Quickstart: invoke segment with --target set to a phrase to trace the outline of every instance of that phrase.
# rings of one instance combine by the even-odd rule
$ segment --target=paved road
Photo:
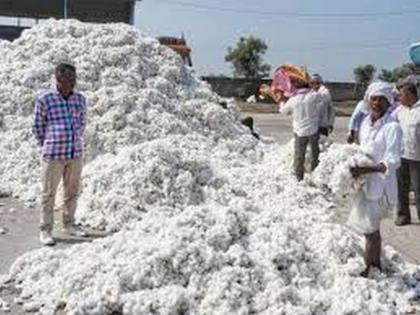
[[[250,116],[254,118],[254,122],[257,132],[264,136],[272,137],[281,144],[285,144],[291,139],[293,135],[292,130],[291,117],[279,114],[267,113],[268,114],[254,113],[243,113],[242,116]],[[349,117],[336,117],[335,129],[331,137],[335,141],[344,142],[346,138],[347,128]]]

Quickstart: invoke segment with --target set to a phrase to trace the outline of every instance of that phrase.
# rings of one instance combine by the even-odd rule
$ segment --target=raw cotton
[[[11,308],[10,310],[10,306],[9,303],[8,303],[2,299],[0,297],[0,310],[2,310],[4,312],[10,312]]]
[[[85,137],[85,158],[86,164],[84,180],[86,190],[93,191],[92,185],[97,185],[97,178],[91,176],[89,163],[104,154],[121,159],[120,150],[134,144],[144,144],[156,139],[162,140],[168,135],[183,135],[202,136],[210,143],[221,137],[232,138],[249,134],[248,130],[239,123],[237,109],[229,101],[227,110],[218,105],[219,97],[211,92],[206,84],[198,80],[188,68],[184,67],[179,57],[169,49],[161,46],[156,40],[146,37],[132,27],[123,24],[103,25],[83,24],[76,21],[57,22],[48,21],[23,33],[19,39],[11,43],[1,42],[2,59],[0,63],[0,111],[2,116],[0,149],[3,155],[0,164],[0,192],[13,194],[33,205],[39,195],[39,150],[36,146],[31,130],[32,113],[35,97],[42,90],[50,87],[54,67],[61,61],[74,63],[78,72],[78,88],[88,98],[88,121]]]
[[[106,238],[61,249],[44,248],[30,252],[17,259],[6,276],[0,277],[0,282],[22,290],[17,300],[25,310],[50,315],[63,308],[66,314],[396,314],[412,310],[411,302],[419,296],[416,266],[405,264],[392,249],[387,249],[383,255],[384,274],[374,273],[369,280],[357,276],[363,269],[361,239],[346,228],[331,221],[333,205],[321,190],[306,183],[298,183],[290,171],[287,147],[258,142],[240,122],[237,107],[231,101],[225,109],[218,104],[219,98],[188,69],[183,66],[178,56],[129,26],[118,24],[96,25],[70,21],[48,21],[24,32],[21,39],[11,43],[0,43],[0,94],[3,119],[0,149],[5,155],[0,161],[0,189],[32,202],[39,192],[36,184],[39,172],[38,150],[30,132],[32,103],[38,89],[49,87],[54,65],[60,61],[70,61],[78,67],[79,88],[89,99],[89,118],[86,133],[86,162],[78,220],[85,225],[117,232]]]
[[[373,161],[364,153],[358,145],[338,144],[333,144],[325,151],[320,156],[320,162],[313,174],[312,179],[314,183],[320,187],[327,187],[338,198],[347,197],[351,196],[360,188],[363,183],[363,177],[358,179],[354,179],[351,174],[350,169],[357,166],[361,167],[374,165]]]

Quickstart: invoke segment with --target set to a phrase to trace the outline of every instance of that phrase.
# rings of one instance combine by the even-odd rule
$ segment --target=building
[[[81,21],[88,22],[104,23],[111,22],[122,22],[130,24],[134,24],[134,13],[135,3],[141,0],[17,0],[0,0],[0,16],[6,17],[29,18],[36,20],[50,18],[55,18],[59,19],[67,17],[77,19]],[[11,40],[18,37],[24,28],[18,25],[14,26],[7,25],[0,25],[0,38]]]

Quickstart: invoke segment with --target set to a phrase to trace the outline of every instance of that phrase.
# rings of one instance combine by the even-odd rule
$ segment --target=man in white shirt
[[[260,92],[265,95],[270,95],[275,102],[279,104],[279,112],[285,114],[292,114],[293,120],[293,128],[295,141],[294,150],[294,169],[296,177],[299,181],[303,179],[304,175],[304,165],[307,146],[310,145],[312,153],[311,167],[312,171],[318,165],[319,151],[319,133],[318,133],[320,113],[320,107],[322,102],[322,98],[320,94],[310,89],[310,79],[305,69],[289,64],[285,64],[276,69],[271,87],[263,86],[260,88]]]
[[[376,267],[380,269],[381,244],[380,225],[381,221],[398,202],[397,170],[400,165],[402,131],[400,125],[396,122],[389,109],[394,103],[391,84],[383,82],[378,82],[370,85],[368,94],[369,110],[368,116],[363,121],[360,128],[360,147],[374,162],[372,166],[361,167],[357,166],[351,169],[352,175],[356,178],[363,175],[366,181],[354,197],[352,210],[349,217],[348,224],[365,236],[365,247],[364,260],[367,268],[360,275],[367,277],[371,268]]]
[[[349,121],[349,127],[348,125],[349,133],[348,132],[347,142],[350,144],[355,143],[359,143],[359,139],[358,135],[360,127],[364,119],[368,114],[368,108],[367,103],[365,100],[361,100],[356,106]]]
[[[320,109],[319,134],[327,136],[332,132],[335,119],[335,110],[333,105],[332,98],[330,92],[327,87],[323,83],[323,78],[318,74],[314,74],[312,77],[310,82],[312,90],[319,93],[322,99],[322,103]]]
[[[293,120],[293,127],[295,143],[294,146],[294,169],[296,177],[299,181],[303,179],[304,175],[304,166],[307,147],[309,143],[311,150],[311,170],[314,170],[318,164],[319,160],[319,135],[318,131],[319,127],[319,121],[320,109],[322,102],[322,98],[319,93],[303,88],[295,95],[289,98],[287,102],[280,105],[280,113],[285,114],[292,114]]]
[[[410,183],[415,192],[417,212],[420,219],[420,103],[416,86],[412,83],[404,83],[398,86],[400,94],[400,100],[401,106],[399,106],[395,115],[401,126],[403,133],[403,153],[401,161],[401,166],[398,172],[398,181],[399,203],[395,224],[400,226],[410,224],[411,218],[409,207],[409,199]]]

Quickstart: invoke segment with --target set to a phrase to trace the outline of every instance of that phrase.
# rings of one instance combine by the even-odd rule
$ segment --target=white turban
[[[394,85],[386,82],[378,81],[370,84],[367,90],[365,96],[366,94],[368,101],[373,96],[381,96],[385,97],[390,105],[394,105],[394,96],[393,92],[394,88]]]

